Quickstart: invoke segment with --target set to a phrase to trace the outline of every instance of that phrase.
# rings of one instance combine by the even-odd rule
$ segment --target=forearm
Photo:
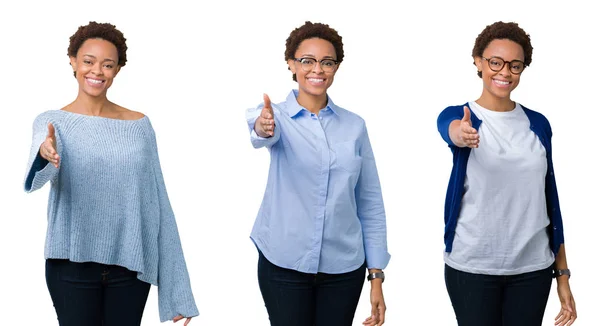
[[[383,282],[381,278],[376,278],[370,281],[371,287],[373,289],[380,289],[382,288],[382,284]],[[379,271],[381,271],[380,269]]]
[[[555,258],[555,261],[556,269],[568,269],[568,267],[565,249],[564,242],[560,247],[558,253]]]
[[[568,269],[568,267],[565,248],[564,243],[560,246],[558,253],[555,258],[555,269],[558,270]],[[569,278],[569,276],[564,275],[566,276],[563,276],[557,277],[557,282],[561,283],[562,282],[568,282]]]

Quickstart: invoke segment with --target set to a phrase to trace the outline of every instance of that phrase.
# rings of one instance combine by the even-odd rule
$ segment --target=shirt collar
[[[294,89],[288,95],[285,102],[286,111],[290,117],[294,117],[304,110],[308,111],[297,102],[298,90]],[[327,96],[327,104],[325,108],[326,110],[330,110],[337,115],[338,114],[339,106],[335,105],[329,96]]]

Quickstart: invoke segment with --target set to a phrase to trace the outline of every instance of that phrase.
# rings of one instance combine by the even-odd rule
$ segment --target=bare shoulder
[[[120,119],[127,120],[136,120],[144,118],[145,116],[143,113],[131,110],[118,105],[115,105]]]

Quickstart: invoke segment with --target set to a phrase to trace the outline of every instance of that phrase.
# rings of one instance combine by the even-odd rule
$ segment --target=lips
[[[325,79],[323,78],[308,77],[306,79],[308,83],[314,86],[318,86],[326,84],[325,83]]]
[[[495,86],[502,88],[508,88],[512,82],[504,80],[492,79],[493,82]]]
[[[104,84],[105,82],[105,80],[95,78],[91,78],[87,77],[85,79],[87,84],[93,87],[98,87]]]

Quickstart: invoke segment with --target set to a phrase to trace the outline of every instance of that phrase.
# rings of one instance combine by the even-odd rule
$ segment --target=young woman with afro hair
[[[327,93],[344,57],[342,39],[336,31],[325,24],[308,22],[292,31],[286,42],[285,59],[299,88],[291,91],[284,102],[273,105],[268,96],[264,94],[264,102],[256,108],[247,110],[246,117],[254,148],[268,147],[271,159],[266,191],[250,237],[259,250],[258,273],[259,285],[272,326],[310,326],[315,325],[348,326],[352,323],[367,272],[371,285],[371,315],[362,323],[369,326],[382,325],[385,320],[385,306],[382,289],[384,277],[383,271],[390,259],[387,247],[386,219],[377,170],[365,123],[361,117],[335,104]]]
[[[168,198],[159,162],[155,135],[148,116],[124,108],[108,100],[107,93],[118,73],[127,62],[125,37],[115,26],[107,23],[92,22],[80,27],[70,39],[68,54],[73,73],[78,85],[78,94],[75,100],[61,109],[46,111],[36,118],[33,125],[33,138],[24,191],[32,192],[51,182],[48,206],[48,226],[45,249],[47,285],[61,326],[131,326],[140,324],[151,284],[158,285],[159,312],[161,321],[185,319],[185,326],[198,314],[193,295],[175,220]]]
[[[497,22],[486,27],[476,39],[472,54],[483,88],[480,98],[462,105],[451,106],[442,111],[437,120],[438,130],[452,151],[454,162],[447,191],[445,207],[445,278],[447,288],[459,326],[541,325],[553,277],[557,280],[559,297],[562,306],[555,323],[561,326],[571,325],[577,316],[574,300],[569,285],[570,272],[568,268],[564,244],[563,226],[552,159],[551,137],[552,131],[548,120],[541,114],[511,99],[511,93],[518,85],[532,59],[532,47],[529,35],[515,23]]]

